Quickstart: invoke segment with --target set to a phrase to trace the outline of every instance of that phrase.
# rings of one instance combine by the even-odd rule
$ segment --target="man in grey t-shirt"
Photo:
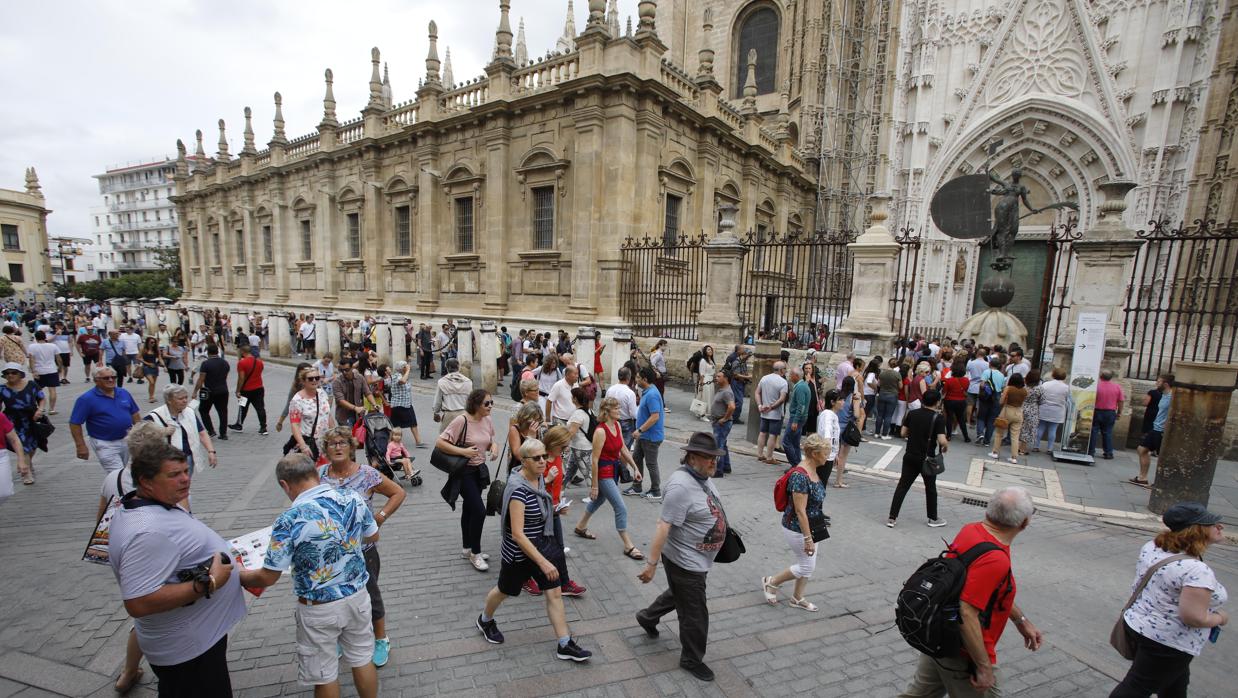
[[[715,440],[722,453],[718,460],[714,477],[720,478],[731,472],[731,466],[727,442],[733,423],[733,416],[736,410],[735,398],[730,386],[730,375],[724,370],[713,375],[716,388],[710,408],[709,418],[712,425]]]
[[[758,440],[758,460],[768,463],[774,463],[774,450],[782,431],[784,405],[788,397],[788,384],[785,377],[786,365],[782,360],[773,364],[772,371],[760,380],[757,387],[757,400],[761,419]]]
[[[673,610],[678,614],[681,648],[680,666],[700,680],[713,681],[713,671],[703,661],[708,635],[708,612],[706,594],[706,576],[725,539],[728,523],[716,489],[710,479],[716,469],[717,458],[723,453],[711,435],[698,431],[692,435],[685,449],[684,467],[674,472],[665,483],[662,510],[651,545],[646,567],[638,577],[644,583],[651,582],[660,560],[666,571],[668,587],[651,605],[636,614],[636,620],[649,636],[656,637],[658,620]]]

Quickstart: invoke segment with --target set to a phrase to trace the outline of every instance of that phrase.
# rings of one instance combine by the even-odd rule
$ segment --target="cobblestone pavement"
[[[664,578],[643,586],[634,579],[642,564],[625,559],[606,510],[591,522],[598,541],[570,539],[572,577],[590,589],[583,598],[565,600],[572,631],[596,656],[587,666],[556,661],[542,600],[522,596],[503,605],[497,618],[508,642],[498,647],[485,644],[471,624],[498,572],[477,573],[460,558],[458,518],[437,495],[443,477],[433,468],[382,532],[383,586],[393,647],[391,663],[380,671],[381,695],[572,696],[753,695],[892,696],[908,682],[917,657],[892,627],[892,600],[901,583],[923,558],[936,554],[961,523],[980,518],[980,509],[943,494],[940,510],[951,525],[940,530],[923,527],[921,489],[910,493],[897,529],[883,527],[892,487],[888,480],[856,474],[848,490],[830,489],[827,505],[836,522],[807,595],[822,608],[818,614],[764,604],[758,579],[789,564],[770,491],[779,469],[739,456],[735,475],[718,482],[728,512],[750,551],[734,565],[717,565],[709,576],[711,623],[707,660],[719,675],[716,684],[700,684],[677,668],[677,625],[671,615],[659,640],[646,639],[632,615],[664,588]],[[74,385],[63,387],[53,450],[35,459],[39,482],[0,505],[0,545],[7,601],[0,609],[0,696],[110,696],[130,625],[109,569],[78,561],[93,521],[101,472],[96,463],[73,460],[66,422],[72,399],[85,388],[76,371]],[[1106,695],[1126,667],[1107,643],[1108,631],[1129,589],[1136,552],[1147,533],[1070,514],[1043,510],[1013,546],[1020,605],[1047,634],[1044,650],[1027,653],[1011,628],[998,646],[1004,693],[1019,696]],[[271,475],[286,433],[258,436],[252,415],[245,432],[220,445],[220,468],[196,476],[192,500],[197,515],[228,538],[270,524],[287,503]],[[250,599],[249,615],[231,634],[229,660],[237,696],[311,695],[296,683],[291,587],[283,580],[259,599]],[[1238,647],[1227,632],[1194,663],[1192,696],[1233,696],[1228,667],[1238,664]],[[638,544],[647,549],[658,505],[628,498],[630,528]],[[1227,587],[1238,590],[1238,549],[1220,545],[1208,558]],[[289,369],[268,366],[268,391],[273,405],[287,390]],[[438,429],[428,419],[430,397],[422,390],[414,398],[429,441]],[[494,555],[498,549],[498,525],[488,520],[483,545]],[[669,472],[679,451],[667,445],[661,470]],[[155,695],[150,671],[134,695]],[[567,495],[577,501],[586,492],[576,487]],[[145,386],[133,386],[144,408]],[[678,408],[673,419],[690,428]],[[417,451],[422,465],[430,452]]]

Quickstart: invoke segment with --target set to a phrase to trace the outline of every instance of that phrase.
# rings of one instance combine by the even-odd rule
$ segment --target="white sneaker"
[[[947,525],[947,521],[943,519],[937,518],[939,519],[931,519],[927,522],[927,526],[932,528],[943,527]]]
[[[489,570],[489,565],[480,553],[479,555],[470,557],[470,562],[475,569],[483,572]]]
[[[989,454],[988,452],[988,457],[995,460],[999,458],[999,454],[995,452],[990,452]]]
[[[885,525],[889,528],[894,528],[896,524],[896,520],[894,519],[888,519]]]
[[[460,556],[464,559],[469,559],[473,556],[470,550],[466,548],[462,550],[462,555]],[[490,556],[485,553],[479,553],[478,556],[484,560],[489,560]]]

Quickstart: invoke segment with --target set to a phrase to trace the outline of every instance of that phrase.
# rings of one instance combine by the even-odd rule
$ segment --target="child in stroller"
[[[421,485],[420,470],[413,468],[412,462],[414,458],[402,443],[402,430],[394,427],[391,431],[385,454],[386,461],[393,467],[399,467],[403,472],[402,479],[408,479],[413,486]]]
[[[404,472],[400,479],[408,479],[413,486],[421,485],[421,479],[411,465],[411,457],[405,463],[395,463],[388,456],[391,443],[400,438],[398,430],[393,429],[390,421],[381,410],[367,412],[364,418],[365,437],[364,442],[365,452],[370,465],[381,473],[394,480],[397,479],[392,465],[399,465]]]

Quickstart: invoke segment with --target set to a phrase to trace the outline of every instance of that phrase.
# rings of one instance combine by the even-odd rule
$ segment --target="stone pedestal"
[[[593,374],[594,356],[596,344],[594,327],[589,326],[580,326],[576,337],[575,356],[576,361],[581,367],[582,377]]]
[[[742,341],[743,329],[736,302],[736,297],[739,281],[744,273],[743,260],[746,249],[734,232],[736,208],[733,204],[725,203],[719,207],[720,219],[717,234],[705,244],[706,263],[706,284],[705,303],[698,317],[697,326],[698,338],[701,343],[724,347]],[[625,354],[621,364],[628,358]]]
[[[139,304],[135,302],[131,302],[125,305],[125,324],[135,324],[140,312]]]
[[[897,273],[898,256],[902,250],[884,223],[887,218],[885,197],[873,197],[872,225],[854,242],[848,245],[854,259],[850,315],[833,331],[838,341],[836,353],[831,357],[829,365],[835,365],[853,351],[860,358],[877,355],[887,355],[895,335],[890,316],[890,300],[893,296]],[[861,344],[860,351],[856,351],[857,339]],[[863,351],[866,341],[868,352]]]
[[[315,344],[315,356],[309,358],[321,357],[325,352],[332,352],[337,361],[342,358],[341,330],[339,317],[333,313],[328,313],[320,317],[316,316],[315,329],[317,340]],[[322,346],[324,339],[326,346]]]
[[[456,330],[457,356],[460,365],[459,372],[473,380],[472,369],[474,361],[474,354],[471,319],[462,318],[455,321]]]
[[[390,324],[380,319],[375,319],[374,338],[374,342],[380,363],[392,365],[392,353],[391,349],[392,339],[392,333]]]
[[[746,422],[745,439],[749,442],[755,444],[759,435],[761,414],[758,408],[758,400],[757,387],[761,379],[766,375],[772,372],[772,365],[780,359],[782,347],[778,341],[768,340],[758,340],[755,344],[755,352],[750,364],[752,378],[746,387],[748,404],[744,406],[742,419]]]
[[[479,345],[477,354],[480,368],[481,387],[493,395],[495,394],[498,386],[498,371],[497,367],[498,353],[498,348],[495,322],[483,319],[480,323]]]
[[[190,324],[190,334],[199,330],[204,323],[204,318],[202,308],[198,306],[192,306],[188,308]],[[113,306],[113,317],[115,320],[116,314],[116,306]]]
[[[1159,514],[1174,504],[1183,501],[1195,501],[1207,505],[1218,461],[1224,450],[1224,434],[1232,395],[1238,375],[1238,365],[1179,360],[1174,363],[1175,380],[1170,408],[1148,506],[1150,511]]]
[[[156,305],[150,305],[144,305],[142,309],[145,322],[145,336],[154,336],[158,330],[158,317]]]
[[[244,309],[233,309],[231,311],[234,340],[237,334],[250,334],[250,325],[248,312]]]
[[[991,346],[999,344],[1005,346],[1015,343],[1027,349],[1029,333],[1025,325],[1015,316],[1003,308],[990,307],[968,317],[959,329],[959,336],[973,339],[980,344]]]
[[[629,359],[632,345],[632,332],[630,327],[615,327],[609,340],[608,350],[603,353],[604,366],[608,368],[609,384],[619,383],[618,372]]]
[[[406,361],[409,359],[406,342],[406,319],[403,317],[392,317],[387,322],[391,348],[390,355],[391,365],[393,366],[401,361]]]
[[[268,317],[268,352],[271,356],[282,357],[287,357],[291,355],[290,346],[290,337],[287,319],[284,315],[277,313],[271,313]]]
[[[115,302],[109,302],[109,311],[111,319],[112,327],[118,327],[123,324],[124,317],[122,304]],[[200,310],[198,314],[200,318],[201,316]]]

